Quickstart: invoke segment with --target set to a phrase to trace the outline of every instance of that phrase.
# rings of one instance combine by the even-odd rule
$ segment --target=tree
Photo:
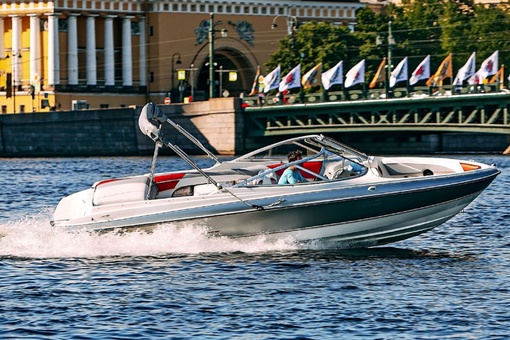
[[[473,0],[403,0],[401,6],[389,4],[382,13],[376,13],[367,7],[357,10],[355,31],[351,33],[347,27],[324,22],[311,22],[303,24],[291,34],[280,41],[280,49],[272,55],[266,66],[273,68],[280,64],[284,74],[301,63],[303,73],[322,61],[324,70],[333,66],[340,60],[344,60],[344,71],[366,58],[366,79],[370,79],[388,50],[388,22],[392,21],[392,34],[395,41],[393,48],[393,65],[405,57],[409,57],[409,68],[412,69],[420,63],[426,55],[431,55],[432,73],[450,52],[454,60],[454,72],[463,65],[473,51],[477,51],[477,64],[497,50],[500,51],[499,64],[510,65],[510,41],[507,36],[510,31],[510,5],[475,5]],[[376,42],[377,36],[384,42],[379,47]]]
[[[333,66],[341,60],[354,65],[357,61],[359,44],[358,40],[350,31],[347,26],[338,26],[331,23],[323,22],[309,22],[303,24],[289,35],[279,42],[279,50],[273,54],[265,65],[270,69],[274,68],[280,63],[283,75],[299,64],[304,72],[322,62],[324,70]]]
[[[510,43],[508,39],[508,32],[510,32],[510,15],[501,8],[494,6],[487,7],[482,5],[476,5],[472,22],[467,34],[462,41],[477,52],[477,65],[481,62],[495,51],[499,49],[499,64],[510,65],[510,57],[508,52],[510,52]]]

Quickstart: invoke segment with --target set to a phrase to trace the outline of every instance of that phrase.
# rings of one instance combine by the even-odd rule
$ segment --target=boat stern
[[[56,226],[60,225],[64,225],[68,223],[68,221],[81,217],[85,216],[90,213],[90,209],[92,206],[92,202],[94,194],[94,189],[86,189],[88,190],[83,190],[63,198],[58,204],[54,212],[53,217],[53,221],[51,221],[51,224]]]

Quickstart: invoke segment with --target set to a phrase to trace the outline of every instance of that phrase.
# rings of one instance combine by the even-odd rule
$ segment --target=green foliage
[[[345,26],[337,26],[323,22],[307,22],[297,29],[290,35],[280,41],[280,49],[270,57],[270,61],[264,65],[269,69],[275,68],[279,63],[282,68],[282,73],[286,73],[300,63],[303,70],[309,69],[322,62],[325,69],[333,66],[341,60],[357,60],[358,55],[356,46],[360,46],[358,40]]]
[[[510,6],[504,5],[497,6],[475,5],[473,0],[403,0],[401,6],[388,5],[383,13],[376,13],[366,7],[358,10],[356,18],[357,24],[353,33],[346,27],[324,22],[309,22],[302,25],[291,35],[280,41],[280,49],[270,57],[267,67],[273,68],[280,64],[284,74],[300,63],[304,73],[320,62],[323,62],[323,70],[327,70],[341,60],[344,60],[344,69],[350,68],[362,59],[366,59],[367,70],[366,79],[368,80],[374,73],[382,59],[388,52],[388,22],[392,21],[392,32],[395,42],[392,51],[394,65],[405,57],[409,57],[409,67],[410,73],[426,55],[431,55],[431,72],[434,72],[441,62],[450,52],[454,56],[454,73],[462,66],[473,51],[477,51],[477,66],[494,51],[499,50],[499,64],[510,65],[510,40],[507,35],[510,30]],[[376,45],[377,36],[382,41],[382,45]]]

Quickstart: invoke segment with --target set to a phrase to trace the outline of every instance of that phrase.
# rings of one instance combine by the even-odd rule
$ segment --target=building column
[[[106,16],[104,26],[104,59],[105,81],[105,86],[115,86],[115,70],[114,47],[113,20],[117,16]]]
[[[5,31],[4,26],[4,18],[2,17],[0,17],[0,59],[3,58],[5,58],[4,45],[4,35]]]
[[[139,63],[140,75],[139,73],[140,82],[140,86],[147,86],[147,60],[146,56],[147,52],[145,23],[146,24],[145,18],[141,17],[139,23],[139,30],[140,34],[139,39],[139,52],[140,58]]]
[[[38,15],[34,14],[29,14],[30,20],[30,84],[34,84],[40,82],[41,72],[41,52],[40,29],[40,19]]]
[[[48,13],[48,78],[48,85],[52,86],[60,84],[60,71],[59,48],[59,41],[58,18],[59,14],[55,13]]]
[[[95,23],[95,19],[98,15],[88,15],[86,22],[86,52],[87,82],[87,86],[93,86],[97,85],[97,73],[96,44]]]
[[[133,71],[132,62],[132,51],[131,28],[131,22],[132,16],[127,16],[123,18],[122,25],[122,68],[123,82],[123,86],[133,86],[132,75]]]
[[[68,85],[78,85],[78,48],[77,43],[78,39],[77,30],[77,18],[78,14],[69,14],[68,19]]]
[[[13,85],[17,86],[21,85],[22,65],[21,60],[21,20],[20,16],[14,15],[10,17],[12,17],[12,47],[11,51],[12,65],[12,77]]]

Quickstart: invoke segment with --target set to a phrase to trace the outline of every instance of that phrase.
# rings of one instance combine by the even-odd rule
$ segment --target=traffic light
[[[6,98],[11,98],[12,96],[12,75],[11,73],[7,73],[6,76]]]

